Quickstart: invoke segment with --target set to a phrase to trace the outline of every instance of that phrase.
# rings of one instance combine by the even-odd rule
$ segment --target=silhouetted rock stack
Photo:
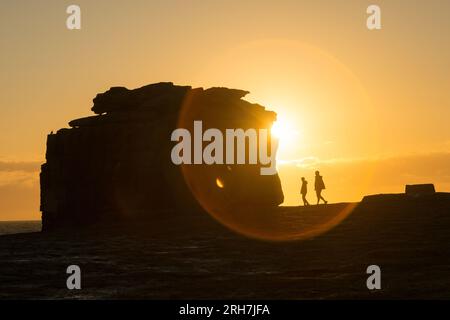
[[[180,167],[173,164],[170,157],[171,150],[175,143],[170,140],[171,132],[183,123],[190,123],[186,119],[202,120],[204,128],[269,128],[277,115],[273,112],[267,111],[260,105],[250,103],[241,99],[249,92],[224,88],[194,89],[188,86],[177,86],[170,83],[156,83],[132,90],[121,87],[115,87],[95,97],[92,111],[97,115],[70,121],[70,128],[61,129],[55,134],[48,135],[47,144],[46,163],[42,165],[41,178],[41,208],[44,231],[56,229],[60,226],[79,226],[101,221],[121,221],[145,219],[156,222],[159,218],[183,216],[199,211],[200,207],[187,186]],[[225,165],[214,165],[216,171],[234,177],[233,183],[223,192],[211,181],[211,195],[235,200],[236,204],[276,206],[284,200],[278,175],[261,177],[258,166],[242,165],[238,168]],[[206,165],[198,165],[206,170],[213,170]],[[211,171],[205,171],[205,176],[211,175]]]

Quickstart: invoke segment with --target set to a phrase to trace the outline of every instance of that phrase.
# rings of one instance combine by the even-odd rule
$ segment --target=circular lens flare
[[[280,88],[286,89],[280,93],[294,94],[295,101],[303,101],[302,108],[291,108],[289,117],[282,118],[281,111],[271,129],[271,135],[279,140],[279,151],[284,149],[283,160],[298,159],[293,151],[300,150],[298,141],[300,137],[304,137],[303,145],[317,147],[310,141],[306,141],[306,137],[321,137],[331,130],[334,135],[346,142],[346,130],[342,130],[343,116],[336,118],[336,114],[360,112],[364,114],[359,119],[373,119],[369,116],[370,108],[361,108],[366,105],[366,93],[359,81],[345,66],[332,56],[312,46],[288,42],[271,41],[250,45],[223,57],[209,69],[207,75],[215,74],[221,77],[217,81],[226,86],[247,88],[244,82],[260,88],[257,101],[270,102],[267,106],[269,110],[276,110],[277,99],[269,99]],[[304,240],[320,235],[339,225],[355,209],[356,203],[343,203],[303,207],[278,207],[264,205],[266,194],[256,199],[261,203],[247,201],[248,191],[266,185],[270,186],[275,180],[279,179],[278,175],[262,177],[260,185],[245,177],[247,172],[238,165],[213,165],[209,166],[181,165],[183,176],[193,196],[208,214],[231,230],[252,238],[271,241]],[[203,113],[215,108],[198,109],[188,96],[178,118],[178,128],[191,128],[193,120],[202,119]],[[289,61],[289,68],[285,71],[276,63],[284,60],[272,55],[288,53],[294,58]],[[373,139],[361,139],[367,145],[375,144],[375,134]],[[373,172],[364,172],[363,178],[369,181]],[[306,117],[304,121],[297,121],[299,113]],[[363,190],[366,183],[360,182],[359,188]],[[268,187],[267,196],[270,198],[272,190]],[[242,74],[240,78],[236,81],[236,74]],[[352,121],[350,125],[355,126],[359,123]],[[261,57],[260,62],[255,61],[255,57]],[[218,70],[223,65],[228,69]],[[290,150],[297,143],[297,149]],[[213,116],[210,120],[215,121],[217,117]],[[281,46],[289,50],[280,50]],[[298,126],[302,122],[301,132]],[[260,50],[266,48],[275,50]],[[372,130],[370,122],[368,128]],[[230,76],[227,83],[227,74]]]
[[[248,237],[268,241],[285,241],[305,239],[319,235],[329,230],[341,222],[352,211],[354,204],[340,204],[299,209],[298,207],[278,207],[273,205],[273,201],[264,202],[268,199],[274,199],[274,194],[278,190],[273,186],[280,185],[279,175],[260,175],[259,167],[235,164],[226,164],[200,165],[182,164],[181,169],[184,179],[192,194],[204,210],[215,219],[230,229]],[[187,128],[192,130],[194,120],[208,118],[205,114],[205,109],[200,104],[195,103],[195,95],[186,97],[178,119],[178,128]],[[259,195],[255,199],[255,194]]]

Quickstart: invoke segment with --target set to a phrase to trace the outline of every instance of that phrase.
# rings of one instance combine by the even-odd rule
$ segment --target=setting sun
[[[298,141],[299,132],[290,122],[283,119],[279,119],[271,126],[271,133],[274,137],[278,139],[279,143],[279,149],[286,149],[293,148]]]

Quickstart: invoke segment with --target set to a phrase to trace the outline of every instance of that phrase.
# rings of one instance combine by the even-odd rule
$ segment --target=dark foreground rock
[[[248,239],[232,233],[207,216],[198,216],[187,224],[182,220],[176,225],[170,218],[159,224],[139,224],[124,230],[123,226],[116,227],[92,226],[81,230],[4,236],[0,238],[0,298],[72,298],[95,299],[101,298],[162,299],[226,298],[233,299],[297,299],[320,298],[329,299],[352,298],[377,299],[429,298],[448,299],[450,295],[450,195],[438,193],[431,197],[412,199],[402,195],[385,195],[369,197],[359,204],[349,217],[336,227],[325,234],[310,240],[285,242],[267,242]],[[291,207],[274,208],[274,214],[283,215],[293,224],[306,225],[318,216],[332,216],[348,204],[333,204],[307,208]],[[82,270],[82,291],[68,291],[66,287],[66,267],[72,264],[78,264]],[[373,264],[379,265],[382,273],[382,290],[369,291],[366,286],[366,267]]]
[[[214,199],[215,207],[219,202],[233,207],[239,205],[273,207],[283,202],[283,195],[278,175],[264,176],[260,174],[260,165],[201,165],[189,166],[183,171],[171,161],[171,150],[175,143],[171,141],[171,134],[175,128],[188,128],[192,134],[193,120],[203,121],[203,129],[216,128],[224,132],[226,128],[259,129],[269,129],[277,115],[256,104],[241,99],[249,92],[241,90],[222,88],[192,88],[188,86],[177,86],[170,83],[156,83],[132,90],[122,87],[115,87],[95,97],[92,109],[97,115],[69,121],[70,128],[65,128],[49,135],[47,141],[46,163],[42,166],[41,179],[41,204],[43,231],[56,230],[65,226],[77,227],[101,222],[143,220],[155,222],[167,215],[195,215],[203,210],[189,188],[205,194],[205,198]],[[226,182],[226,188],[221,189],[216,184],[217,178]],[[193,181],[185,181],[186,173]]]

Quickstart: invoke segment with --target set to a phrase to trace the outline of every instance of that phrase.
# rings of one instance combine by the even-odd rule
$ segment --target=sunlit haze
[[[284,205],[300,205],[300,177],[305,177],[312,189],[315,169],[321,171],[326,187],[324,194],[329,202],[360,201],[365,194],[403,192],[406,183],[434,183],[438,191],[450,191],[450,131],[448,125],[450,117],[450,48],[449,43],[450,21],[448,16],[450,1],[377,1],[383,10],[383,29],[373,32],[366,29],[366,8],[372,1],[155,1],[77,0],[82,10],[83,28],[77,31],[69,31],[65,27],[67,1],[29,1],[19,0],[0,3],[0,26],[2,42],[0,53],[0,86],[0,220],[39,219],[39,169],[45,158],[46,134],[66,126],[69,120],[89,115],[93,97],[113,86],[139,87],[151,83],[165,81],[197,87],[221,86],[251,91],[245,99],[260,104],[278,114],[271,131],[279,140],[277,164],[285,197]],[[310,201],[315,202],[313,190],[309,190]],[[218,179],[215,184],[223,189],[223,182]]]

